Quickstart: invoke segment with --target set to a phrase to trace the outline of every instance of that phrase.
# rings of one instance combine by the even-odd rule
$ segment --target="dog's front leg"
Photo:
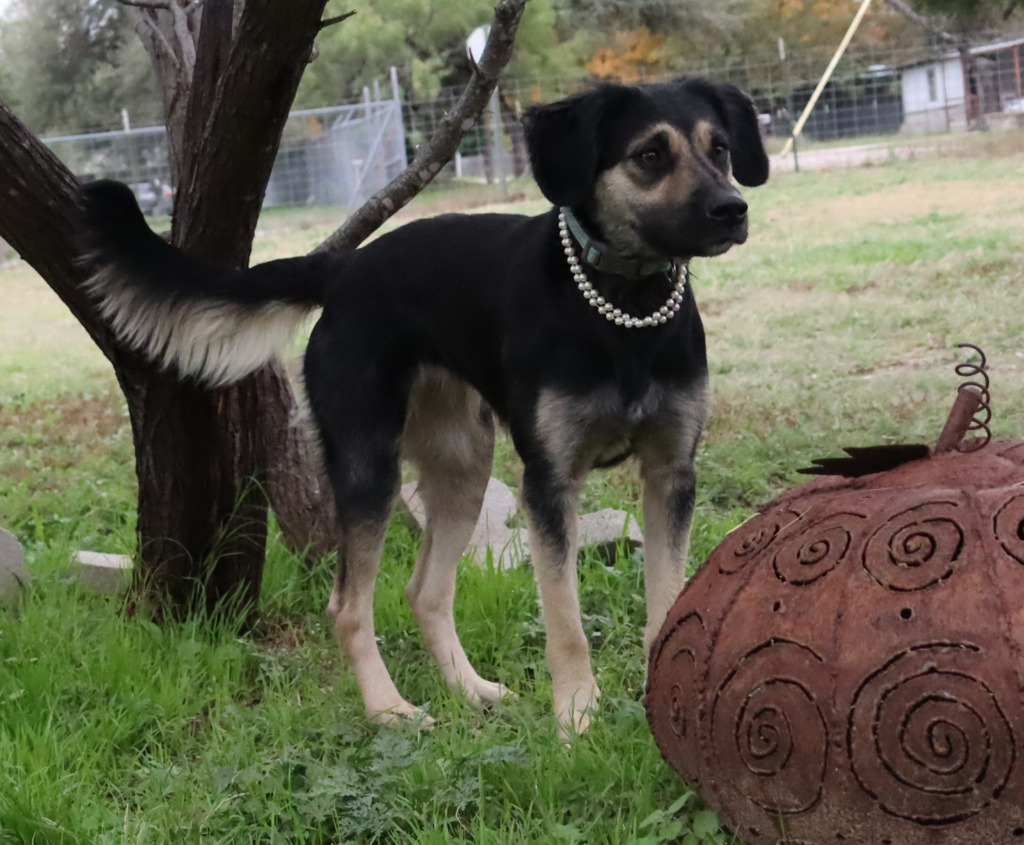
[[[577,506],[579,483],[558,483],[547,468],[528,464],[524,476],[523,497],[530,530],[530,545],[534,572],[537,581],[546,634],[546,654],[552,681],[555,714],[558,722],[560,738],[567,739],[586,730],[591,720],[591,711],[596,707],[600,694],[591,666],[589,645],[581,621],[576,562],[578,547]]]
[[[694,387],[673,394],[662,413],[652,421],[638,444],[642,480],[645,544],[645,588],[647,604],[647,617],[643,642],[647,653],[684,584],[696,493],[695,455],[707,412],[707,383],[702,378]]]
[[[645,588],[647,608],[647,618],[643,640],[645,655],[649,651],[672,605],[685,583],[686,567],[696,488],[696,479],[692,461],[686,460],[677,465],[652,465],[646,461],[642,463],[645,534]]]

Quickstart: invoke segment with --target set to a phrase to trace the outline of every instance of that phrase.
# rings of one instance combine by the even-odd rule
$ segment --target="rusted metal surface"
[[[862,845],[1024,843],[1024,443],[992,443],[977,451],[946,451],[861,478],[820,478],[790,490],[724,539],[676,602],[651,652],[646,703],[651,730],[666,760],[718,811],[722,820],[747,845],[856,843]]]

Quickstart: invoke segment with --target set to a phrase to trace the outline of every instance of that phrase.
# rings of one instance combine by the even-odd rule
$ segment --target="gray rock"
[[[527,557],[521,552],[526,546],[526,532],[518,529],[509,528],[508,523],[516,515],[517,503],[515,495],[506,484],[493,477],[489,479],[479,518],[465,553],[481,565],[487,562],[489,549],[496,564],[502,568],[508,568],[522,562]],[[410,530],[421,533],[424,528],[426,517],[417,482],[410,482],[401,487],[398,513]]]
[[[579,526],[579,544],[581,549],[596,548],[598,554],[606,561],[613,562],[620,543],[629,552],[644,545],[644,537],[637,523],[626,511],[610,508],[581,516]]]
[[[84,551],[78,551],[73,554],[73,562],[77,567],[77,578],[83,586],[103,593],[118,594],[126,592],[131,583],[133,565],[130,557],[123,555]]]
[[[494,564],[500,568],[509,568],[522,563],[528,556],[526,530],[509,527],[509,523],[516,515],[518,504],[515,495],[506,484],[493,477],[489,480],[479,519],[469,543],[467,551],[479,565],[487,564],[489,551],[493,558]]]
[[[31,577],[24,565],[24,551],[19,541],[8,531],[0,528],[0,605],[8,606],[16,604],[31,581]]]
[[[478,564],[486,564],[489,554],[498,568],[509,568],[526,562],[529,558],[529,537],[526,529],[508,526],[518,512],[516,496],[507,485],[495,478],[490,478],[480,516],[466,551]],[[643,545],[643,536],[636,522],[624,511],[609,508],[581,516],[579,529],[581,550],[596,547],[599,555],[607,561],[612,561],[621,542],[629,551]],[[401,488],[399,511],[411,531],[422,532],[425,522],[425,513],[416,482],[409,482]]]
[[[418,533],[422,532],[425,524],[425,510],[418,491],[418,482],[414,481],[401,485],[399,498],[396,504],[396,513],[411,532]]]

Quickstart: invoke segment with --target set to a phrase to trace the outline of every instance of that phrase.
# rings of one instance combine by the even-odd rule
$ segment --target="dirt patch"
[[[254,636],[255,640],[261,651],[269,651],[292,652],[302,647],[310,636],[308,621],[300,617],[296,618],[291,618],[280,616],[265,616],[258,621]]]
[[[66,444],[81,442],[94,442],[97,438],[106,439],[118,433],[128,422],[123,406],[119,398],[112,395],[99,396],[65,395],[52,399],[38,402],[25,406],[0,406],[0,429],[8,433],[14,430],[23,430],[47,431],[50,439]]]
[[[97,396],[63,395],[55,398],[24,405],[0,406],[0,449],[4,453],[0,465],[4,475],[17,479],[44,467],[65,469],[77,465],[84,456],[109,452],[127,436],[129,422],[120,399],[113,395]]]

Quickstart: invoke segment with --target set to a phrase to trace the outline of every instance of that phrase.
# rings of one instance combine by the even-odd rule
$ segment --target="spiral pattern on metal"
[[[894,515],[872,534],[864,548],[862,560],[864,567],[879,584],[897,592],[909,592],[924,589],[943,581],[951,575],[964,554],[965,532],[961,524],[962,514],[958,504],[950,501],[934,501],[921,504]]]
[[[752,518],[735,529],[722,544],[722,553],[719,564],[719,571],[723,574],[734,574],[742,569],[775,541],[781,531],[788,525],[799,518],[799,513],[786,510],[779,510],[767,515],[760,514]]]
[[[992,687],[983,680],[984,661],[977,647],[959,643],[932,643],[913,648],[894,657],[861,684],[854,699],[848,725],[848,750],[853,770],[861,787],[889,814],[921,824],[934,825],[963,821],[984,810],[1005,788],[1016,762],[1017,753],[1013,731]]]
[[[697,764],[699,756],[698,708],[704,668],[706,664],[708,647],[707,636],[701,616],[697,613],[690,613],[678,621],[667,634],[662,637],[652,657],[650,676],[656,672],[672,679],[671,685],[648,689],[646,705],[651,717],[651,728],[665,749],[680,760],[686,760],[691,769],[687,774],[693,784],[699,783]]]
[[[796,586],[811,584],[823,577],[840,565],[848,558],[853,542],[851,527],[864,520],[862,515],[853,513],[838,513],[829,516],[810,525],[802,531],[781,540],[773,562],[776,575],[780,580]]]
[[[996,538],[1006,553],[1018,562],[1024,564],[1024,496],[1016,496],[1003,504],[998,510],[994,519],[994,526]]]
[[[719,686],[712,704],[712,746],[725,770],[735,773],[730,785],[750,801],[771,812],[800,813],[812,808],[820,798],[828,754],[826,719],[820,702],[826,700],[827,676],[822,659],[806,646],[787,640],[773,639],[747,654]]]

